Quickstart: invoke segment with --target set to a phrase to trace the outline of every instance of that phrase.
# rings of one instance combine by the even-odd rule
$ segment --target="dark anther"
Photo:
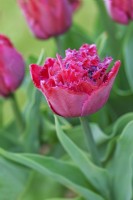
[[[92,78],[93,73],[96,71],[97,71],[97,66],[90,66],[88,72],[89,78]]]
[[[66,67],[67,70],[69,68],[69,64],[67,62]]]
[[[93,71],[97,71],[97,66],[92,66],[90,67],[91,71],[95,72]]]

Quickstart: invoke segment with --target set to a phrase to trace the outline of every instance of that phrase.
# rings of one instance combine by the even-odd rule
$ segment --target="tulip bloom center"
[[[85,44],[79,49],[79,51],[70,49],[66,50],[66,56],[63,60],[60,55],[57,55],[57,59],[49,58],[47,60],[45,64],[43,69],[40,71],[40,75],[42,84],[47,84],[48,87],[53,86],[58,86],[67,87],[70,89],[75,90],[80,92],[85,91],[89,93],[98,87],[101,83],[106,81],[108,76],[108,74],[106,70],[113,59],[110,57],[106,57],[103,61],[99,61],[101,60],[97,54],[97,50],[95,45],[91,45]]]

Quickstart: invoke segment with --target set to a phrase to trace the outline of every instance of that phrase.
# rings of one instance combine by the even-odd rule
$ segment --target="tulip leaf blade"
[[[29,170],[26,168],[22,166],[19,167],[12,162],[9,161],[0,156],[0,198],[1,200],[5,200],[10,198],[10,200],[18,199],[19,195],[23,192],[24,189],[26,184],[29,177]]]
[[[125,127],[128,123],[128,122],[132,121],[133,117],[133,112],[129,112],[131,113],[128,113],[124,115],[119,118],[118,119],[112,128],[113,128],[112,134],[111,138],[112,137],[121,133]]]
[[[132,140],[133,142],[133,136],[132,132],[133,128],[133,121],[130,121],[126,126],[122,132],[122,134],[117,138],[116,143],[115,151],[113,157],[110,161],[107,167],[110,172],[110,174],[112,178],[112,183],[111,187],[113,188],[112,190],[113,198],[116,199],[126,200],[130,200],[133,194],[132,193],[132,172],[133,168],[132,167],[133,149]]]
[[[86,179],[82,173],[77,167],[72,164],[66,163],[68,162],[59,161],[56,159],[48,157],[38,156],[40,155],[13,153],[9,153],[2,149],[0,149],[0,153],[5,159],[13,161],[17,163],[25,166],[35,170],[42,174],[49,176],[50,176],[56,180],[60,183],[71,188],[76,191],[81,195],[87,199],[85,200],[105,200],[97,194],[88,189],[87,190],[88,184],[88,183]]]
[[[92,163],[87,155],[74,144],[62,130],[59,123],[58,119],[55,115],[55,119],[56,129],[57,135],[60,141],[64,148],[68,153],[72,159],[89,181],[92,185],[99,193],[103,194],[108,198],[110,194],[109,195],[108,180],[108,176],[107,171],[101,168],[96,166]]]
[[[50,199],[45,199],[48,200],[70,200],[70,198],[52,198]],[[71,198],[71,200],[81,200],[83,199],[79,197],[77,198]]]
[[[40,116],[41,118],[40,109],[41,97],[42,97],[40,92],[36,90],[33,90],[32,96],[32,100],[30,100],[26,113],[26,128],[24,133],[21,139],[24,146],[24,151],[33,152],[39,151],[38,150],[39,146],[39,142],[37,132],[38,134],[41,123]],[[33,123],[34,121],[34,125],[33,127]]]
[[[131,121],[132,121],[133,117],[133,112],[129,112],[131,113],[128,113],[118,118],[118,120],[110,127],[109,132],[110,133],[108,137],[109,137],[107,141],[107,147],[108,148],[104,149],[104,156],[102,160],[104,161],[102,162],[108,162],[108,158],[109,160],[111,159],[113,154],[115,150],[116,141],[116,137],[119,137],[120,135],[123,131],[126,125]]]
[[[61,184],[57,183],[57,181],[52,179],[52,178],[41,174],[31,169],[31,173],[27,184],[25,189],[20,195],[20,199],[23,200],[40,200],[49,198],[59,197],[63,195],[64,193],[64,188]],[[52,194],[51,192],[52,190]]]
[[[133,36],[132,38],[133,32],[133,26],[131,25],[128,33],[126,39],[124,47],[124,53],[125,65],[125,69],[127,76],[128,81],[131,89],[133,92],[133,58],[132,60],[133,56],[132,54],[133,44]]]

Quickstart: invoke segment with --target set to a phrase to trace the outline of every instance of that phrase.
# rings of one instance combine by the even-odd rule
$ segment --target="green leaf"
[[[82,129],[80,125],[75,126],[77,125],[74,126],[72,127],[67,130],[65,130],[66,133],[73,142],[77,144],[77,146],[83,150],[87,150],[86,144],[81,133]],[[63,127],[61,125],[61,127],[63,131]]]
[[[108,36],[106,32],[102,32],[99,36],[96,41],[96,45],[98,50],[99,55],[103,55],[102,54],[105,50],[106,47],[107,49],[107,42]]]
[[[5,149],[9,151],[9,150],[12,151],[22,151],[22,148],[20,140],[20,135],[16,127],[16,123],[14,121],[8,125],[4,126],[3,129],[0,130],[0,147]]]
[[[50,176],[56,180],[60,183],[74,190],[78,193],[80,194],[88,200],[102,200],[104,199],[97,194],[88,189],[89,184],[88,184],[86,179],[78,168],[75,166],[62,161],[59,161],[53,158],[44,157],[36,155],[30,154],[23,154],[9,153],[1,149],[0,152],[1,155],[7,159],[11,160],[15,162],[23,165],[33,169],[45,175]]]
[[[24,146],[24,151],[29,152],[37,152],[39,147],[39,139],[38,135],[40,131],[41,124],[41,120],[40,107],[42,94],[38,90],[34,88],[33,84],[32,82],[32,87],[30,83],[29,86],[30,86],[29,90],[30,94],[28,97],[30,98],[27,98],[28,100],[25,111],[26,130],[21,139]],[[44,59],[44,50],[42,50],[37,61],[38,66],[39,65],[41,64],[43,59]],[[34,125],[33,127],[33,123],[34,121]]]
[[[129,28],[129,31],[127,37],[126,35],[126,39],[125,44],[123,49],[124,49],[125,66],[125,69],[127,76],[129,84],[133,92],[133,57],[132,53],[133,47],[133,36],[132,38],[133,34],[133,28],[132,24]]]
[[[98,125],[99,124],[94,123],[90,123],[90,127],[92,132],[94,136],[94,138],[96,142],[96,143],[100,144],[104,142],[108,139],[108,136],[102,131]]]
[[[69,199],[67,198],[53,198],[51,199],[46,199],[49,200],[70,200],[70,197]],[[79,197],[77,198],[71,198],[71,200],[81,200],[83,199]]]
[[[63,186],[51,178],[47,176],[41,176],[43,175],[37,172],[33,171],[29,179],[27,186],[21,195],[20,200],[40,200],[49,198],[60,197],[64,195],[64,190],[65,190]]]
[[[24,146],[24,151],[29,152],[34,152],[38,151],[39,145],[39,139],[38,135],[40,127],[41,121],[40,107],[41,99],[42,96],[40,92],[36,90],[34,90],[31,98],[32,98],[30,102],[29,101],[29,106],[27,110],[26,117],[26,128],[25,132],[22,137],[21,139]],[[34,125],[33,127],[33,123],[34,121]]]
[[[73,160],[80,169],[82,172],[86,177],[90,183],[95,189],[96,191],[108,198],[110,194],[109,193],[108,176],[107,171],[101,168],[96,166],[91,162],[86,154],[81,150],[69,139],[67,135],[65,135],[61,128],[57,118],[55,115],[55,121],[56,125],[57,135],[60,141],[64,148],[68,153]]]
[[[113,126],[112,136],[110,137],[112,137],[121,133],[126,125],[128,124],[128,122],[132,121],[133,117],[133,112],[129,113],[128,113],[124,115],[119,118],[118,119],[114,125]]]
[[[132,121],[127,124],[122,133],[118,138],[117,140],[117,144],[115,148],[115,151],[113,157],[110,161],[107,167],[110,172],[111,181],[112,195],[112,199],[129,200],[131,200],[132,194],[132,165],[133,147],[133,121]]]
[[[71,127],[70,129],[66,130],[65,130],[69,136],[77,145],[78,142],[78,147],[80,147],[81,145],[82,149],[88,149],[86,148],[85,147],[86,143],[85,143],[83,138],[83,134],[81,134],[82,130],[82,128],[79,124],[78,126]],[[90,127],[92,132],[94,136],[94,139],[97,144],[100,144],[107,140],[110,137],[106,135],[100,128],[96,123],[90,123]],[[63,128],[61,125],[62,129],[63,131]]]
[[[4,126],[3,125],[3,107],[4,103],[3,99],[0,99],[0,127]]]
[[[111,127],[110,131],[108,131],[112,134],[108,135],[107,147],[104,152],[105,152],[103,158],[103,162],[108,162],[109,158],[110,160],[112,156],[115,149],[116,143],[116,137],[121,134],[125,126],[131,121],[132,121],[133,117],[133,113],[131,112],[132,113],[128,113],[124,115],[119,118],[118,119]]]
[[[5,158],[0,157],[0,200],[12,200],[19,199],[20,194],[24,189],[24,188],[29,176],[29,170],[22,166],[18,166],[18,165],[13,163],[8,160],[3,159]]]

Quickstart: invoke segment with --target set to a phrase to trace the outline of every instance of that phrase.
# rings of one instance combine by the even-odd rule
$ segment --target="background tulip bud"
[[[95,45],[83,44],[78,51],[69,49],[66,52],[66,57],[62,59],[62,57],[58,54],[56,59],[48,58],[45,62],[43,68],[35,64],[32,64],[30,70],[33,82],[38,89],[42,91],[46,98],[50,107],[55,113],[64,117],[76,117],[88,115],[94,113],[100,109],[106,102],[108,98],[114,81],[120,66],[120,61],[117,61],[113,67],[110,72],[106,72],[107,69],[112,60],[112,57],[106,57],[102,62],[97,54],[97,50]]]
[[[126,24],[131,20],[133,20],[133,1],[131,0],[104,0],[106,6],[109,14],[112,18],[115,21],[119,23]]]
[[[81,4],[81,0],[68,0],[70,3],[73,9],[73,11],[75,11],[79,8]]]
[[[79,1],[59,0],[26,0],[28,1],[22,0],[18,0],[20,6],[31,30],[36,37],[40,39],[46,39],[63,33],[71,26],[72,20],[72,16],[73,10],[74,10],[78,7],[79,3]]]
[[[24,77],[24,70],[25,64],[23,59],[21,55],[16,50],[13,46],[11,42],[6,36],[2,35],[0,35],[0,96],[4,96],[5,97],[9,95],[19,87]]]

